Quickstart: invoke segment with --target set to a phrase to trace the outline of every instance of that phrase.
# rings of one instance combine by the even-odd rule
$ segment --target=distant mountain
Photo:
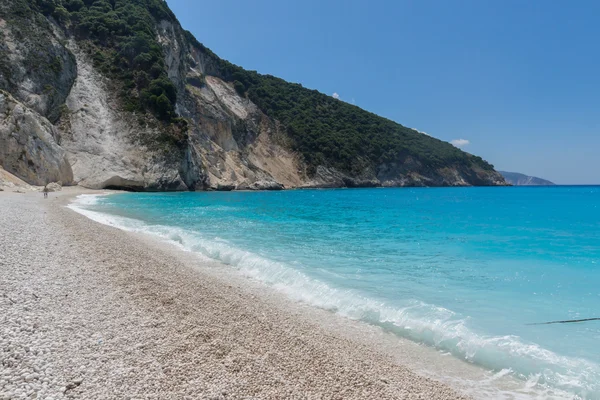
[[[543,179],[536,177],[526,175],[519,173],[502,171],[498,171],[505,179],[507,183],[517,186],[544,186],[555,185],[553,182]]]

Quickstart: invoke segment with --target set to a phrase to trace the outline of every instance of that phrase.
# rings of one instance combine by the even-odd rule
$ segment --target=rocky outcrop
[[[167,21],[163,21],[158,27],[159,42],[163,45],[169,78],[176,85],[179,94],[177,108],[180,115],[190,121],[189,144],[202,169],[204,178],[200,183],[202,189],[211,190],[275,190],[301,186],[305,181],[297,155],[278,142],[286,139],[282,126],[270,119],[249,99],[241,97],[230,84],[215,76],[207,75],[216,71],[213,61],[191,46],[185,39],[180,30]]]
[[[414,187],[441,186],[470,186],[474,185],[485,186],[505,185],[504,179],[496,173],[491,173],[473,166],[468,168],[458,165],[437,169],[426,169],[417,161],[407,156],[402,163],[392,163],[379,165],[376,171],[366,169],[360,175],[350,176],[334,169],[321,166],[317,168],[315,175],[302,187],[318,187],[322,188],[345,187],[353,188],[362,187],[399,187],[403,186]]]
[[[23,4],[14,4],[10,1],[2,1],[0,5],[0,88],[9,92],[18,100],[32,110],[45,117],[53,123],[57,121],[61,114],[63,105],[77,74],[77,67],[74,57],[63,44],[61,38],[54,33],[60,29],[52,22],[39,13],[27,12]]]
[[[67,160],[65,150],[57,144],[58,133],[55,127],[44,117],[19,102],[6,92],[0,90],[0,161],[4,169],[31,184],[38,185],[44,185],[51,182],[60,180],[66,184],[71,184],[73,180],[72,168]]]
[[[204,189],[216,189],[227,187],[238,189],[269,189],[298,186],[304,181],[298,171],[298,161],[296,156],[274,141],[278,133],[278,126],[259,111],[257,107],[247,99],[241,98],[230,85],[215,77],[207,76],[205,85],[200,89],[188,84],[185,89],[185,106],[180,107],[182,114],[194,122],[190,132],[190,143],[201,162],[207,177],[204,183]]]
[[[49,193],[50,192],[57,192],[62,190],[62,184],[58,182],[50,182],[46,187]]]
[[[10,191],[19,190],[32,191],[37,189],[30,185],[21,179],[6,171],[0,166],[0,191]]]

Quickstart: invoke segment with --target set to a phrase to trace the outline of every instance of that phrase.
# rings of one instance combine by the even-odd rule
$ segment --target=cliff
[[[499,171],[508,183],[515,186],[548,186],[555,185],[553,182],[543,179],[536,177],[525,175],[520,173],[501,171]]]
[[[121,188],[131,190],[200,190],[275,189],[305,187],[432,186],[502,185],[504,180],[490,164],[451,145],[310,89],[270,76],[246,70],[222,60],[183,29],[163,0],[4,0],[0,5],[0,136],[0,166],[32,185],[55,181],[95,188]]]

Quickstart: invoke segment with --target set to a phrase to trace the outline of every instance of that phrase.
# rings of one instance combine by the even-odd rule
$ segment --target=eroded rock
[[[53,183],[49,183],[46,187],[49,192],[57,192],[62,190],[62,184],[58,182],[51,182]]]
[[[43,185],[53,181],[61,181],[69,185],[73,180],[72,170],[67,160],[65,151],[56,142],[57,133],[56,129],[47,119],[18,101],[8,93],[0,90],[0,163],[4,169],[30,184]]]

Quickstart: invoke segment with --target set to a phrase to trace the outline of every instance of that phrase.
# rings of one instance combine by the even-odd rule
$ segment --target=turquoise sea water
[[[127,229],[155,233],[190,250],[220,261],[297,299],[347,316],[384,327],[398,335],[426,344],[492,371],[503,371],[532,384],[560,389],[584,398],[600,398],[600,321],[574,324],[527,325],[534,322],[600,317],[600,187],[429,188],[309,190],[274,192],[232,192],[153,194],[128,193],[109,196],[80,197],[74,207],[96,219]]]

